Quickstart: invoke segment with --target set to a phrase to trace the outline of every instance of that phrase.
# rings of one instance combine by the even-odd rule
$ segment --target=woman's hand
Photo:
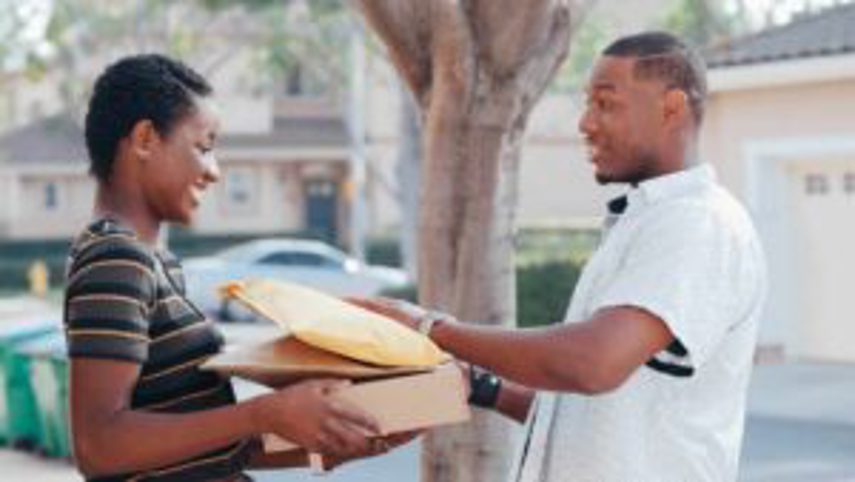
[[[368,453],[372,448],[369,437],[379,435],[379,427],[373,417],[337,396],[335,392],[347,386],[349,382],[330,380],[315,380],[301,383],[258,398],[254,402],[253,423],[259,433],[274,433],[305,448],[310,452],[344,458],[351,458],[359,454]]]
[[[326,471],[332,470],[344,464],[355,460],[383,455],[398,447],[407,444],[420,436],[425,432],[422,430],[414,431],[402,432],[381,437],[376,437],[371,439],[367,451],[353,454],[347,457],[325,456],[323,459],[323,469]]]

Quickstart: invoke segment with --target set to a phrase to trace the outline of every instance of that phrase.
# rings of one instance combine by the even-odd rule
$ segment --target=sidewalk
[[[79,482],[83,480],[76,472],[68,461],[43,458],[36,455],[3,448],[0,452],[0,481],[5,482]]]
[[[749,409],[742,459],[740,482],[855,482],[855,365],[790,363],[756,366],[749,397]],[[253,474],[259,482],[374,482],[381,481],[414,482],[418,481],[419,443],[413,443],[382,458],[348,464],[320,480],[304,470],[260,473]],[[81,480],[72,467],[65,462],[48,460],[37,456],[0,449],[0,481],[76,482]],[[251,329],[241,335],[250,335]]]
[[[855,482],[855,365],[808,363],[756,366],[749,397],[749,413],[742,456],[741,482]]]

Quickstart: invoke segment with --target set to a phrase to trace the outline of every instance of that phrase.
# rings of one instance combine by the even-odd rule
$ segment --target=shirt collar
[[[662,199],[672,198],[681,194],[695,190],[702,186],[711,184],[716,180],[716,174],[714,168],[709,163],[703,163],[692,167],[644,181],[637,186],[630,189],[625,195],[611,200],[608,204],[610,214],[617,215],[621,214],[629,208],[650,204]]]

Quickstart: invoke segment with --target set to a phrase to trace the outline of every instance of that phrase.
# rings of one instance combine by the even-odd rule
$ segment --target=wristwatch
[[[501,388],[502,382],[501,378],[490,372],[479,368],[470,364],[470,394],[468,400],[469,404],[477,407],[490,409],[495,408]]]

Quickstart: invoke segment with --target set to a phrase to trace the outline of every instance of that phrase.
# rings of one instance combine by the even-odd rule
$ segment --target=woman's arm
[[[312,451],[344,457],[369,450],[367,434],[377,433],[376,423],[366,414],[336,397],[335,392],[343,382],[329,380],[306,382],[238,404],[204,411],[179,414],[167,414],[139,411],[130,409],[131,394],[140,372],[139,363],[89,358],[72,358],[70,376],[71,420],[75,454],[80,470],[87,476],[106,475],[147,470],[179,463],[220,447],[263,433],[276,433]]]

